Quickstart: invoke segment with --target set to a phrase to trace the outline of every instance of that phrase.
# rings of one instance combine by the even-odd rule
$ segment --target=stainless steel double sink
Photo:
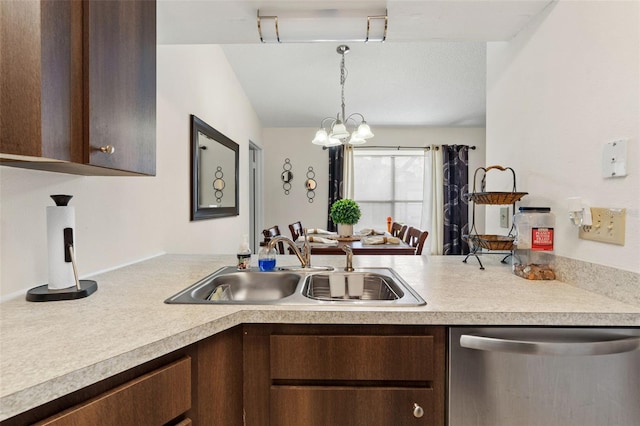
[[[239,271],[234,267],[223,267],[164,301],[169,304],[241,304],[264,305],[344,305],[367,306],[419,306],[427,303],[391,268],[361,268],[352,272],[334,271],[324,267],[312,268],[285,268],[264,272],[254,269],[247,271]],[[339,280],[344,280],[344,295],[332,296],[330,283],[332,275],[340,275]],[[356,290],[354,285],[357,281],[361,283]]]

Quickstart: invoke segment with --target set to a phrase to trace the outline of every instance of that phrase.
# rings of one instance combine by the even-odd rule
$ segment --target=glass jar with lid
[[[555,280],[554,230],[555,224],[555,216],[548,207],[520,207],[518,213],[514,215],[514,223],[516,230],[512,259],[512,270],[515,275],[532,280]]]

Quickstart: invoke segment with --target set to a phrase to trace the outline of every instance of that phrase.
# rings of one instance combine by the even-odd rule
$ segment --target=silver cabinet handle
[[[473,335],[461,335],[460,340],[460,345],[465,348],[488,351],[524,354],[550,355],[567,356],[582,356],[616,354],[632,351],[640,348],[640,337],[634,336],[620,338],[613,340],[604,340],[584,342],[567,341],[563,342],[550,341],[520,340],[505,339]]]
[[[417,418],[419,418],[423,417],[424,413],[424,411],[422,407],[416,403],[414,403],[413,410],[413,416]]]
[[[100,147],[100,151],[104,153],[111,154],[113,154],[115,151],[115,147],[111,145],[108,145]]]

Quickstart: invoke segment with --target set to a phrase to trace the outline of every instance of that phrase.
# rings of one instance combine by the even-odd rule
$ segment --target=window
[[[422,206],[423,198],[424,150],[384,150],[354,149],[354,198],[360,205],[362,216],[358,223],[358,228],[386,229],[386,219],[389,215],[397,222],[417,226],[421,223]]]

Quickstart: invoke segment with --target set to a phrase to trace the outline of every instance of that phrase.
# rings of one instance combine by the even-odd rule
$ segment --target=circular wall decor
[[[283,182],[283,187],[285,195],[289,195],[291,188],[291,182],[293,179],[292,166],[289,158],[285,158],[285,161],[283,165],[283,171],[281,174],[281,179]]]
[[[305,182],[305,186],[307,190],[307,194],[308,202],[312,203],[314,199],[315,195],[315,190],[317,187],[317,183],[314,178],[315,178],[315,173],[312,166],[309,166],[306,175],[307,178]]]
[[[216,178],[213,182],[213,187],[215,191],[216,202],[221,203],[223,195],[223,190],[226,184],[223,178],[224,175],[221,166],[218,166],[215,174],[215,178]]]

